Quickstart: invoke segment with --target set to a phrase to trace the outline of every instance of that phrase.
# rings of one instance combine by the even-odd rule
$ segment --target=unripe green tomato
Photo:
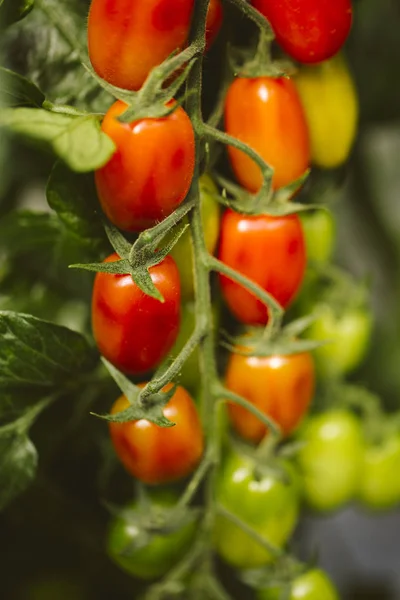
[[[334,250],[336,230],[336,224],[332,213],[326,210],[317,210],[313,211],[305,211],[299,214],[306,242],[307,261],[322,265],[328,262],[331,258]]]
[[[286,600],[339,600],[339,596],[337,590],[328,576],[322,569],[311,569],[294,580],[291,585],[290,594]],[[281,600],[282,596],[282,588],[276,586],[257,591],[257,600]]]
[[[364,452],[359,493],[359,498],[363,505],[368,508],[374,510],[382,510],[392,508],[400,503],[400,434],[395,434],[389,436],[379,444],[367,444]]]
[[[358,101],[357,92],[346,62],[343,56],[339,54],[333,58],[317,65],[301,67],[294,79],[298,91],[303,105],[309,130],[311,149],[311,159],[314,164],[324,168],[335,168],[344,163],[348,157],[357,132],[358,110]]]
[[[346,308],[338,315],[330,305],[321,303],[312,311],[316,318],[307,329],[305,336],[309,339],[317,341],[326,341],[327,343],[317,348],[314,352],[314,356],[318,374],[324,378],[342,376],[351,372],[360,365],[367,351],[372,329],[372,317],[370,311],[365,307]]]
[[[220,212],[218,203],[214,197],[218,193],[218,189],[209,175],[205,174],[200,177],[200,196],[202,223],[205,237],[205,243],[208,251],[212,254],[215,250],[217,244],[219,233]],[[182,301],[188,300],[194,298],[193,257],[193,250],[191,241],[190,232],[186,231],[171,250],[170,255],[174,258],[179,270],[181,285],[181,295]],[[187,223],[187,217],[181,223]]]
[[[300,429],[297,435],[297,439],[304,443],[297,456],[297,461],[302,475],[304,499],[311,508],[320,511],[337,510],[356,496],[359,490],[360,476],[362,465],[364,446],[361,426],[358,419],[351,413],[344,410],[334,410],[309,417]]]
[[[165,574],[185,555],[193,541],[196,531],[196,520],[190,521],[176,530],[169,533],[155,534],[147,545],[135,548],[135,542],[139,541],[140,530],[137,526],[121,516],[112,519],[109,531],[107,543],[107,551],[109,556],[122,570],[135,577],[145,580],[155,579]],[[153,498],[153,506],[161,508],[171,507],[178,501],[176,495],[158,492]],[[126,506],[127,510],[137,510],[137,502],[135,501]]]

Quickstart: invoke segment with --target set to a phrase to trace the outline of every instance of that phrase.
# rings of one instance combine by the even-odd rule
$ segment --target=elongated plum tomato
[[[274,420],[281,428],[283,435],[289,435],[298,425],[308,408],[314,392],[315,381],[314,364],[311,355],[307,352],[298,354],[265,356],[267,357],[245,356],[234,353],[230,355],[225,376],[227,388],[245,398],[263,412]],[[236,431],[245,439],[257,443],[263,438],[267,430],[264,424],[255,416],[246,409],[236,404],[228,403],[228,410],[230,419]]]
[[[182,108],[178,107],[169,116],[155,119],[143,119],[127,124],[119,122],[117,118],[126,108],[126,104],[117,100],[106,113],[101,129],[115,142],[116,150],[105,166],[96,171],[95,178],[99,198],[103,210],[112,223],[121,229],[128,231],[140,231],[152,226],[170,214],[184,199],[190,187],[194,171],[195,155],[195,145],[193,128],[190,119]]]
[[[236,78],[229,88],[225,101],[224,120],[227,133],[252,147],[274,170],[272,184],[275,189],[288,185],[304,174],[308,167],[310,154],[308,130],[302,106],[294,83],[287,78],[258,77],[260,78]],[[228,146],[228,152],[232,167],[239,182],[250,192],[257,192],[263,183],[260,169],[250,157],[238,149]]]
[[[189,32],[194,0],[92,0],[88,21],[88,44],[89,56],[94,69],[98,75],[113,85],[124,89],[139,90],[152,69],[163,62],[173,52],[185,46]]]
[[[165,406],[163,410],[164,416],[176,424],[172,427],[161,427],[145,419],[121,423],[109,423],[110,433],[116,453],[128,472],[143,482],[149,484],[161,484],[177,480],[191,473],[198,463],[203,453],[203,436],[201,424],[194,401],[183,387],[178,386],[173,396]],[[129,408],[129,401],[125,396],[121,396],[114,404],[111,411],[112,415]],[[168,384],[162,391],[169,391],[173,384]]]
[[[304,274],[306,263],[305,243],[301,224],[297,215],[293,215],[277,217],[265,215],[253,216],[242,215],[229,209],[224,212],[221,225],[219,256],[220,260],[258,284],[285,308],[293,298],[301,285]],[[266,306],[241,285],[221,274],[220,281],[223,295],[232,313],[243,323],[252,325],[265,324],[269,318]]]
[[[166,355],[173,345],[178,335],[180,322],[180,286],[178,269],[172,258],[168,255],[164,260],[149,269],[151,279],[164,298],[164,303],[143,293],[138,287],[129,274],[120,275],[98,272],[95,278],[92,299],[92,325],[94,337],[101,354],[120,370],[130,374],[144,373],[155,367]],[[104,262],[112,262],[120,259],[116,253],[107,258]]]
[[[336,54],[343,45],[350,31],[352,22],[352,5],[351,0],[252,0],[253,5],[263,14],[270,23],[274,31],[277,41],[288,54],[299,62],[308,63],[315,63],[324,61]]]
[[[218,34],[222,24],[223,18],[223,9],[221,0],[210,0],[207,14],[206,29],[206,49],[209,49]]]

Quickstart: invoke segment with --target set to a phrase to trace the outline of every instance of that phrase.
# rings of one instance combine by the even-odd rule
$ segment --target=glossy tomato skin
[[[102,123],[102,130],[115,142],[116,150],[105,166],[96,171],[95,178],[98,194],[103,211],[113,224],[125,231],[140,231],[153,226],[171,213],[184,199],[190,187],[194,171],[195,157],[195,145],[193,128],[189,117],[181,107],[177,107],[170,116],[154,119],[143,119],[127,124],[120,123],[117,118],[125,109],[127,105],[118,100],[108,110]]]
[[[144,419],[122,423],[109,423],[110,433],[116,453],[128,472],[146,484],[160,484],[172,482],[189,475],[197,465],[203,453],[203,435],[201,423],[193,400],[187,391],[182,387],[178,386],[173,396],[165,406],[163,410],[163,415],[176,424],[172,427],[162,428]],[[111,411],[112,415],[129,408],[129,402],[125,396],[121,396],[114,404]],[[168,384],[162,391],[169,391],[173,384]]]
[[[298,440],[305,443],[296,456],[302,477],[305,502],[312,508],[318,511],[332,511],[340,508],[355,497],[358,493],[364,448],[364,444],[360,422],[352,413],[338,409],[312,416],[301,426],[297,436]]]
[[[307,410],[309,406],[314,393],[315,379],[313,359],[309,353],[302,353],[289,355],[277,355],[262,357],[231,354],[228,363],[225,378],[227,388],[245,398],[263,412],[272,418],[281,428],[283,435],[287,436],[297,427]],[[260,420],[244,408],[230,402],[228,408],[230,419],[236,431],[246,440],[257,443],[263,438],[267,430]]]
[[[139,374],[147,372],[157,366],[170,350],[178,336],[180,321],[180,287],[178,270],[172,258],[168,256],[149,270],[153,282],[165,299],[163,303],[143,293],[138,287],[130,275],[118,275],[98,272],[95,278],[92,297],[92,327],[95,340],[102,355],[121,371],[130,374]],[[112,262],[120,259],[116,253],[107,258],[104,262]]]
[[[231,84],[226,95],[224,116],[226,132],[236,138],[252,147],[274,170],[272,185],[275,190],[291,183],[304,174],[308,167],[310,155],[308,130],[302,105],[293,81],[287,78],[260,77],[251,79],[238,77]],[[242,186],[251,192],[257,192],[263,183],[260,169],[252,159],[238,149],[228,146],[229,158],[236,177]]]
[[[351,28],[352,20],[352,4],[350,0],[252,0],[252,4],[262,13],[271,24],[278,42],[285,51],[293,58],[300,62],[307,63],[316,63],[327,60],[338,52],[346,40]]]
[[[356,88],[344,57],[339,54],[331,59],[315,66],[304,66],[299,70],[294,79],[298,91],[304,108],[310,134],[311,152],[311,159],[314,164],[322,168],[337,168],[345,162],[349,155],[357,132],[358,114],[358,100]]]
[[[218,478],[216,492],[217,501],[224,507],[278,547],[282,547],[291,535],[296,525],[299,512],[299,482],[297,474],[292,465],[286,462],[279,464],[287,477],[287,483],[270,473],[256,476],[251,459],[230,453],[226,459]],[[217,551],[226,562],[237,568],[256,568],[271,562],[272,555],[237,525],[225,517],[220,515],[216,519],[214,535],[214,545]]]
[[[154,579],[162,576],[172,568],[185,554],[193,541],[196,531],[196,520],[191,520],[177,529],[167,533],[157,533],[152,535],[148,543],[142,546],[140,536],[140,528],[136,525],[134,520],[138,505],[136,500],[123,507],[127,514],[122,514],[113,518],[110,524],[107,539],[107,552],[111,559],[123,570],[134,577],[146,580]],[[174,506],[178,499],[176,494],[159,491],[155,496],[154,492],[151,497],[151,511],[161,516],[164,510]],[[132,515],[132,520],[129,519],[129,511]]]
[[[223,22],[223,8],[221,0],[210,0],[207,14],[206,29],[206,50],[209,49],[218,34]]]
[[[364,452],[360,485],[358,496],[362,504],[370,510],[385,510],[390,509],[400,504],[400,479],[398,475],[400,472],[400,435],[397,433],[392,433],[385,438],[382,442],[377,444],[367,443]]]
[[[330,579],[326,573],[320,569],[315,568],[308,571],[294,579],[291,585],[290,594],[287,600],[340,600],[338,592]],[[280,600],[282,597],[282,588],[276,586],[257,591],[257,600]]]
[[[163,62],[172,52],[185,46],[189,32],[194,0],[147,0],[143,2],[139,0],[92,0],[88,21],[88,44],[89,56],[94,69],[98,75],[113,85],[124,89],[139,90],[152,69]]]
[[[297,215],[274,217],[266,215],[254,216],[246,216],[229,209],[224,212],[221,224],[219,255],[220,260],[257,283],[284,307],[288,305],[299,289],[303,278],[306,264],[306,254],[304,237],[300,221]],[[267,308],[248,291],[244,287],[224,276],[220,276],[222,293],[231,311],[238,320],[249,325],[265,324],[268,319]]]

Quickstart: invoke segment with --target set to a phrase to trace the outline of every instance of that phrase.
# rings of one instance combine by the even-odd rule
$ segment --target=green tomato
[[[325,265],[331,259],[334,249],[336,229],[336,225],[332,213],[326,210],[317,210],[313,211],[305,211],[300,213],[300,217],[306,242],[307,259],[315,264]]]
[[[312,569],[301,575],[292,582],[290,590],[290,594],[286,600],[339,600],[338,592],[330,579],[325,572],[320,569]],[[282,587],[273,587],[259,590],[257,594],[257,600],[280,600],[283,598],[282,593]]]
[[[299,485],[298,474],[290,463],[282,461],[280,464],[289,481],[284,481],[275,474],[256,474],[254,463],[250,458],[233,454],[229,454],[218,477],[216,492],[217,501],[268,541],[278,547],[283,547],[296,526],[299,512]],[[226,562],[237,568],[253,568],[265,565],[273,560],[273,556],[248,533],[223,515],[218,515],[215,522],[214,537],[214,544],[217,551]]]
[[[359,366],[367,351],[372,329],[372,315],[366,308],[354,308],[348,307],[338,315],[329,304],[318,304],[313,313],[316,318],[307,330],[305,335],[308,339],[329,342],[313,351],[319,375],[325,378],[342,376],[349,373]]]
[[[215,250],[218,241],[220,216],[219,206],[214,196],[218,194],[218,189],[209,175],[205,174],[200,177],[200,198],[202,222],[205,238],[206,249],[212,254]],[[170,254],[174,259],[179,269],[181,284],[181,295],[182,301],[188,300],[194,298],[193,257],[193,250],[191,241],[190,232],[186,231],[171,250]],[[182,222],[183,224],[188,222],[186,217]],[[171,239],[167,237],[166,240]]]
[[[336,410],[309,417],[300,428],[297,435],[298,440],[304,442],[297,456],[297,460],[303,479],[303,491],[305,500],[309,506],[318,511],[326,511],[338,509],[355,497],[358,492],[364,447],[361,425],[358,419],[352,414],[344,410]]]
[[[118,516],[112,520],[107,538],[107,552],[111,559],[124,571],[140,579],[149,580],[160,577],[169,571],[185,554],[193,541],[196,531],[196,520],[191,520],[172,532],[153,535],[147,545],[139,545],[140,537],[140,529],[134,521]],[[173,494],[159,493],[152,498],[152,510],[162,513],[163,509],[174,506],[178,498]],[[134,511],[139,507],[135,501],[125,506],[126,510]]]
[[[400,503],[400,479],[398,475],[400,472],[400,434],[392,434],[385,439],[379,444],[367,444],[364,452],[359,493],[359,498],[363,505],[368,508],[374,510],[387,509],[392,508]]]

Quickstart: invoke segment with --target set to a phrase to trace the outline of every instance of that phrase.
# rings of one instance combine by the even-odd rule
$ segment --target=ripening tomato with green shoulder
[[[326,573],[322,570],[317,568],[313,568],[295,578],[290,584],[290,593],[286,596],[287,600],[340,600],[338,592],[333,583]],[[271,585],[271,587],[261,589],[257,591],[257,600],[282,600],[283,587],[279,586]]]
[[[175,110],[167,116],[159,118],[146,118],[128,123],[122,123],[117,119],[128,107],[123,101],[117,101],[108,110],[102,122],[102,131],[110,137],[116,146],[116,150],[109,161],[95,173],[95,180],[100,203],[105,214],[113,224],[125,231],[141,231],[155,225],[175,210],[187,195],[193,178],[195,159],[195,143],[193,127],[188,116],[182,107],[176,106]]]
[[[343,164],[348,158],[357,132],[358,116],[359,109],[357,91],[346,61],[343,55],[339,55],[316,66],[303,66],[294,77],[294,81],[303,105],[309,129],[311,149],[311,162],[322,168],[336,168]]]
[[[273,188],[278,189],[292,183],[303,175],[309,166],[310,152],[308,130],[302,105],[293,81],[288,78],[274,78],[270,77],[244,78],[237,77],[231,84],[226,95],[224,113],[225,129],[228,134],[247,144],[261,156],[274,170],[272,181]],[[234,173],[241,185],[251,192],[258,192],[262,183],[262,176],[260,168],[248,155],[234,147],[228,145],[228,153]]]
[[[232,353],[229,358],[225,375],[226,388],[243,397],[260,410],[274,420],[281,429],[283,435],[287,436],[297,427],[307,410],[314,394],[315,382],[314,364],[311,354],[307,352],[296,354],[264,356],[248,356]],[[267,428],[258,418],[243,407],[233,403],[228,403],[228,409],[230,420],[234,428],[244,439],[256,443],[260,442],[267,432]]]
[[[336,409],[311,416],[303,423],[296,435],[296,439],[304,443],[295,457],[302,476],[304,499],[311,508],[318,511],[327,511],[338,510],[355,497],[358,493],[363,459],[364,443],[361,425],[358,418],[350,412],[343,409]]]
[[[220,234],[219,259],[224,263],[247,277],[273,296],[284,308],[292,301],[301,285],[306,267],[306,252],[303,231],[298,215],[275,216],[263,215],[254,216],[242,215],[228,208],[222,217]],[[235,317],[243,323],[251,325],[265,324],[269,318],[266,306],[244,287],[224,275],[220,275],[220,284],[225,301]]]
[[[279,461],[277,465],[281,471],[281,476],[271,471],[258,472],[251,458],[235,453],[229,453],[226,458],[218,475],[215,494],[217,502],[276,547],[282,548],[290,537],[297,523],[299,512],[300,482],[296,471],[292,464],[286,461]],[[242,569],[259,567],[270,563],[274,558],[272,554],[239,526],[225,516],[219,514],[215,520],[214,531],[214,546],[219,555],[228,563],[234,567]]]
[[[188,551],[195,537],[197,526],[194,516],[170,531],[161,531],[152,533],[147,543],[143,544],[141,525],[144,518],[149,518],[149,512],[155,521],[168,518],[168,510],[172,509],[179,499],[178,494],[166,489],[151,493],[149,500],[150,506],[146,508],[148,512],[144,516],[137,499],[126,505],[121,513],[113,518],[110,523],[107,538],[107,553],[114,563],[127,573],[139,579],[150,580],[163,576],[179,562]]]
[[[364,452],[362,466],[360,485],[358,493],[358,497],[363,506],[371,510],[388,510],[400,504],[400,433],[397,431],[391,431],[378,442],[367,441]]]
[[[175,481],[190,474],[200,461],[203,451],[204,444],[202,427],[195,403],[189,393],[179,385],[172,397],[166,404],[163,409],[164,416],[176,425],[169,427],[161,427],[145,419],[120,423],[116,422],[110,422],[109,427],[111,438],[117,455],[128,472],[141,481],[147,484],[161,484]],[[127,409],[130,405],[128,399],[123,395],[112,405],[111,414],[115,414]],[[172,383],[165,386],[161,391],[168,392],[172,387]]]
[[[122,371],[129,374],[141,374],[155,368],[168,353],[172,347],[178,335],[180,323],[180,286],[178,270],[172,258],[168,256],[158,264],[149,269],[150,276],[155,286],[164,298],[164,303],[145,294],[136,284],[130,274],[122,275],[100,272],[96,274],[93,289],[91,310],[93,335],[101,354],[115,366]],[[113,262],[119,260],[119,256],[115,253],[106,258],[104,262]]]
[[[332,257],[334,249],[336,236],[336,222],[331,212],[324,209],[310,210],[304,211],[299,214],[305,239],[307,258],[308,262],[318,265],[323,265],[329,262]]]
[[[139,90],[152,69],[168,58],[171,53],[185,47],[189,33],[195,0],[147,0],[143,2],[139,0],[92,0],[88,20],[88,44],[89,58],[96,73],[112,85],[129,90]]]
[[[300,62],[307,63],[317,63],[325,61],[337,53],[346,41],[352,25],[352,0],[251,0],[254,7],[260,11],[270,23],[279,44],[291,57]]]

